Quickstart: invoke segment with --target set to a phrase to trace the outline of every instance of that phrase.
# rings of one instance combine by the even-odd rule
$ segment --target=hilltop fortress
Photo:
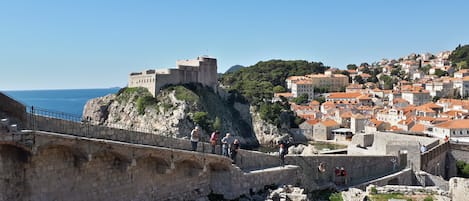
[[[130,73],[129,78],[128,87],[143,87],[148,89],[153,96],[156,96],[161,88],[166,85],[171,84],[200,83],[210,87],[215,88],[217,84],[217,62],[216,58],[211,58],[207,56],[200,56],[192,60],[180,60],[176,61],[177,68],[174,68],[158,70],[152,69],[141,72],[134,72]]]

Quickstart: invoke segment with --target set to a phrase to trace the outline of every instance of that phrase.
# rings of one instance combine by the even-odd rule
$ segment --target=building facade
[[[178,60],[176,63],[177,68],[173,69],[153,70],[148,70],[141,72],[132,72],[129,76],[128,87],[143,87],[148,89],[153,96],[156,96],[161,88],[166,85],[173,84],[198,83],[215,89],[217,85],[217,59],[205,56],[199,56],[198,58],[190,60]]]

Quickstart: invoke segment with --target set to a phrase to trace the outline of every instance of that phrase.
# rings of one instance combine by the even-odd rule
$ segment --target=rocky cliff
[[[191,131],[197,122],[203,129],[203,140],[207,141],[210,133],[214,130],[214,123],[216,118],[220,119],[220,124],[219,129],[223,135],[228,132],[232,133],[240,140],[241,144],[247,147],[254,147],[260,145],[254,132],[249,112],[249,105],[229,103],[218,96],[213,90],[197,85],[186,85],[182,86],[173,86],[163,89],[154,99],[145,88],[125,88],[117,94],[113,94],[90,100],[86,104],[84,109],[83,116],[93,123],[118,128],[138,130],[180,138],[188,138]]]

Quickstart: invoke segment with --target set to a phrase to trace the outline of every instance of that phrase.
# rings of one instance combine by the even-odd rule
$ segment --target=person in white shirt
[[[197,146],[199,141],[199,134],[200,136],[199,130],[199,126],[197,126],[192,130],[191,134],[190,139],[192,147],[192,151],[196,151],[197,150]]]

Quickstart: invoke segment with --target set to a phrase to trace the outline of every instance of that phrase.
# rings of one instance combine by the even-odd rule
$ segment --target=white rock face
[[[281,132],[276,126],[265,121],[261,119],[258,113],[256,113],[251,109],[252,122],[253,129],[256,136],[260,144],[262,144],[272,146],[277,146],[279,141],[280,141],[289,137],[288,133]]]
[[[144,114],[138,114],[137,105],[138,94],[131,94],[124,98],[122,96],[110,95],[103,97],[90,100],[86,103],[83,114],[84,118],[89,117],[92,123],[118,128],[136,130],[180,138],[188,138],[192,129],[195,127],[193,120],[194,113],[200,111],[206,111],[206,105],[196,104],[176,99],[174,91],[164,91],[158,94],[157,100],[157,104],[149,106],[145,108]],[[216,114],[211,114],[219,117],[222,123],[221,138],[228,132],[233,133],[235,137],[239,139],[242,145],[251,146],[255,146],[259,144],[257,136],[267,142],[273,141],[268,136],[263,134],[266,130],[270,131],[279,132],[274,126],[263,122],[257,123],[256,119],[251,118],[250,107],[244,104],[237,103],[233,105],[240,115],[234,115],[229,108],[219,108],[222,106],[216,106]],[[208,141],[209,135],[212,131],[202,131],[202,140]],[[259,135],[254,135],[254,133],[262,133]],[[218,102],[217,105],[224,105]],[[254,125],[258,129],[253,129]],[[213,98],[213,93],[210,98]]]
[[[169,98],[170,109],[166,110],[165,107],[169,107],[161,104],[157,107],[147,107],[144,114],[138,114],[137,108],[134,100],[137,97],[132,97],[129,101],[123,104],[116,100],[116,95],[110,95],[100,98],[90,100],[86,103],[83,115],[85,117],[90,117],[93,123],[101,124],[111,127],[139,130],[146,132],[150,132],[163,135],[172,136],[180,138],[188,137],[194,125],[187,117],[189,114],[187,103],[178,100],[174,97],[174,93],[171,93],[164,97]]]
[[[306,201],[310,200],[308,199],[306,194],[304,194],[304,189],[300,188],[289,185],[287,186],[280,187],[274,190],[267,196],[266,201],[284,200],[299,201]]]

